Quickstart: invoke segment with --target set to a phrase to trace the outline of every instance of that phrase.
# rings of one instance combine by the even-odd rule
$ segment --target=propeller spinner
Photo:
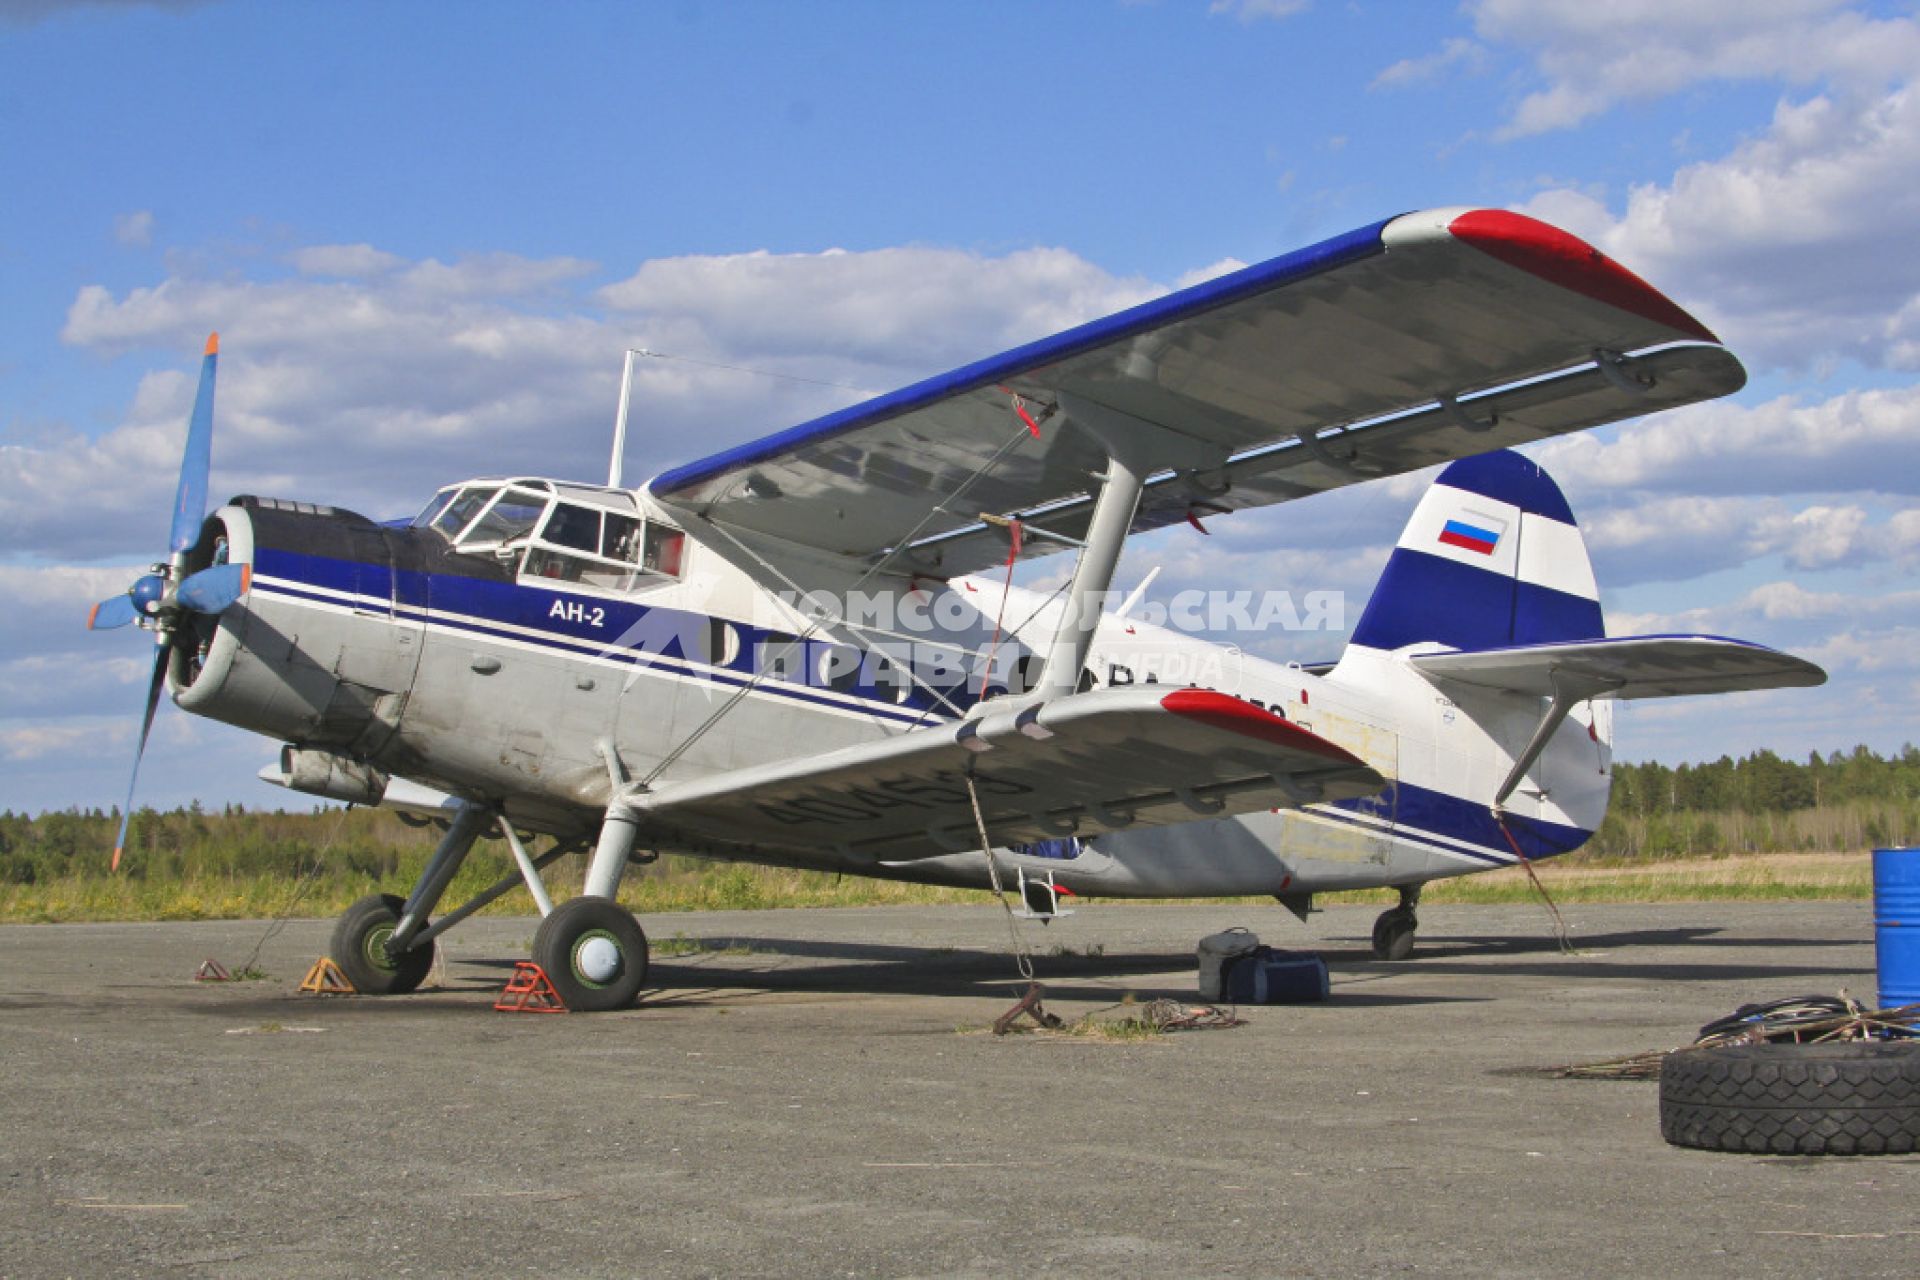
[[[250,565],[217,563],[188,575],[188,553],[199,543],[206,514],[218,335],[212,334],[207,343],[174,503],[167,562],[155,564],[124,593],[94,605],[87,622],[92,630],[113,629],[133,622],[155,633],[155,653],[128,788],[112,858],[112,867],[117,870],[125,845],[138,771],[166,679],[170,649],[182,632],[187,615],[215,616],[240,599],[250,587]]]

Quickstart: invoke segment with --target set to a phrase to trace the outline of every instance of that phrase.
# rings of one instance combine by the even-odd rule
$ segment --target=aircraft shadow
[[[1402,975],[1583,977],[1672,982],[1807,980],[1818,989],[1859,977],[1865,968],[1800,960],[1794,952],[1858,945],[1860,938],[1733,938],[1713,926],[1692,926],[1574,936],[1577,955],[1562,955],[1550,931],[1528,936],[1423,936],[1411,961],[1392,963],[1375,960],[1365,937],[1322,938],[1314,947],[1334,972],[1333,1006],[1363,1008],[1482,1002],[1487,997],[1373,990],[1373,985]],[[855,940],[801,940],[741,934],[675,940],[699,950],[654,958],[640,1009],[711,1007],[769,995],[907,995],[942,998],[1010,998],[1024,987],[1005,951],[939,948]],[[1180,953],[1148,952],[1049,955],[1043,947],[1033,955],[1037,976],[1054,999],[1108,1004],[1164,998],[1194,1001],[1193,958]],[[398,1001],[353,1001],[355,1010],[471,1010],[473,996],[496,994],[516,961],[509,958],[460,958],[438,986]],[[325,1000],[261,993],[259,997],[206,1008],[217,1016],[276,1015],[325,1008]],[[1714,954],[1731,947],[1766,959],[1724,963]],[[1667,958],[1637,962],[1630,953],[1641,948],[1666,948]]]

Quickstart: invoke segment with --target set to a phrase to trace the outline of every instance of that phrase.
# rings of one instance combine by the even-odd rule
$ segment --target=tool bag
[[[1328,998],[1330,991],[1329,971],[1323,959],[1315,953],[1278,951],[1267,946],[1260,946],[1230,960],[1223,973],[1221,998],[1236,1004],[1294,1004],[1319,1002]]]

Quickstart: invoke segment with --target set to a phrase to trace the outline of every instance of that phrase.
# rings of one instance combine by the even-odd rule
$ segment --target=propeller
[[[199,541],[205,519],[210,460],[218,334],[212,334],[207,342],[174,503],[169,541],[170,560],[155,564],[124,593],[94,605],[87,623],[90,630],[112,629],[135,623],[155,634],[155,653],[140,729],[111,864],[116,871],[125,847],[138,772],[167,675],[170,651],[187,615],[216,616],[241,598],[250,587],[251,566],[219,562],[189,575],[185,572],[188,554]]]

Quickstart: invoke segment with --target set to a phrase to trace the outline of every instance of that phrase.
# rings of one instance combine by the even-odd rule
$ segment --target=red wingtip
[[[1174,690],[1161,699],[1161,705],[1167,710],[1211,726],[1351,765],[1365,764],[1360,758],[1329,740],[1239,698],[1206,689],[1188,688]]]
[[[205,355],[210,356],[217,355],[218,351],[219,339],[218,333],[216,332],[210,334],[205,347]]]
[[[1491,256],[1561,286],[1702,341],[1719,342],[1711,330],[1641,278],[1580,239],[1536,219],[1503,210],[1479,209],[1457,216],[1448,227],[1454,236]]]

